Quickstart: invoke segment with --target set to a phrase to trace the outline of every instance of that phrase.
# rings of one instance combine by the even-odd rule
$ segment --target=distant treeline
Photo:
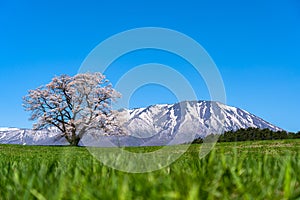
[[[205,139],[201,138],[196,139],[192,142],[195,143],[203,143],[203,140],[209,140],[214,138],[215,137],[219,137],[217,142],[226,142],[247,141],[266,140],[270,140],[291,139],[295,139],[300,138],[300,131],[297,133],[288,132],[284,131],[272,131],[268,129],[248,128],[246,129],[240,129],[236,131],[228,131],[223,134],[219,135],[221,136],[212,134],[207,136]]]

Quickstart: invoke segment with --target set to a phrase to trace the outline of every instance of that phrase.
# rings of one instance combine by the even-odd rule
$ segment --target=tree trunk
[[[70,146],[78,146],[79,142],[81,138],[79,135],[76,135],[76,130],[74,129],[71,134],[72,135],[65,134],[67,140],[70,144]]]
[[[78,146],[80,139],[78,136],[74,136],[76,137],[72,137],[72,138],[69,142],[71,147],[72,146]]]

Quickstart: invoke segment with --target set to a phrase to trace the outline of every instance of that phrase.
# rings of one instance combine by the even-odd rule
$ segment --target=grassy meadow
[[[244,142],[230,143],[217,143],[213,151],[202,159],[198,159],[200,145],[191,145],[187,152],[170,166],[154,172],[138,174],[126,173],[112,169],[102,164],[89,154],[88,150],[83,147],[30,146],[10,145],[0,145],[0,199],[83,199],[216,199],[270,199],[274,200],[289,199],[300,199],[300,139],[288,140]],[[127,150],[144,152],[156,150],[157,147],[145,147],[141,148],[130,148]]]

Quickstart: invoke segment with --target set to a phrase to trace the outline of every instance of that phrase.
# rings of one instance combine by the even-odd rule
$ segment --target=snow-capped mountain
[[[100,146],[111,146],[115,145],[130,146],[155,145],[160,145],[177,144],[190,142],[196,137],[203,137],[212,133],[217,134],[221,134],[226,131],[234,130],[251,127],[263,129],[267,128],[274,131],[280,131],[281,129],[246,111],[235,107],[228,106],[218,102],[206,101],[185,101],[174,104],[163,104],[153,105],[146,108],[141,108],[119,111],[120,116],[123,120],[122,128],[129,135],[120,137],[112,136],[104,138],[109,144],[101,142]],[[12,128],[0,128],[0,143],[22,144],[57,145],[63,145],[67,144],[64,138],[58,137],[59,133],[56,129],[36,131]],[[95,139],[87,137],[82,140],[82,145],[94,145]]]
[[[49,129],[39,130],[35,131],[30,129],[8,128],[0,128],[0,143],[3,144],[12,144],[33,145],[67,145],[68,143],[65,139],[65,138],[60,137],[59,131],[55,129]]]
[[[235,107],[228,106],[218,102],[206,101],[186,101],[174,104],[165,104],[153,105],[146,108],[140,108],[126,111],[122,111],[128,115],[128,119],[124,125],[129,135],[142,139],[142,145],[160,145],[186,143],[191,142],[196,137],[204,137],[209,134],[221,134],[226,131],[234,130],[251,127],[263,129],[267,128],[273,131],[280,131],[281,129],[246,111]],[[125,141],[123,145],[127,145]]]

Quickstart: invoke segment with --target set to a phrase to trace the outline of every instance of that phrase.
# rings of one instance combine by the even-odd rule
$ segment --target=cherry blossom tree
[[[34,125],[33,129],[40,129],[52,127],[55,127],[61,131],[62,135],[71,145],[76,146],[85,134],[89,133],[110,134],[122,134],[120,127],[118,125],[115,113],[111,107],[112,102],[119,98],[120,94],[112,88],[112,86],[105,77],[105,76],[100,73],[88,73],[84,74],[78,74],[73,77],[67,75],[63,75],[53,78],[51,82],[34,90],[30,90],[27,96],[23,97],[23,105],[27,111],[31,112],[30,120],[34,120],[38,121]]]

